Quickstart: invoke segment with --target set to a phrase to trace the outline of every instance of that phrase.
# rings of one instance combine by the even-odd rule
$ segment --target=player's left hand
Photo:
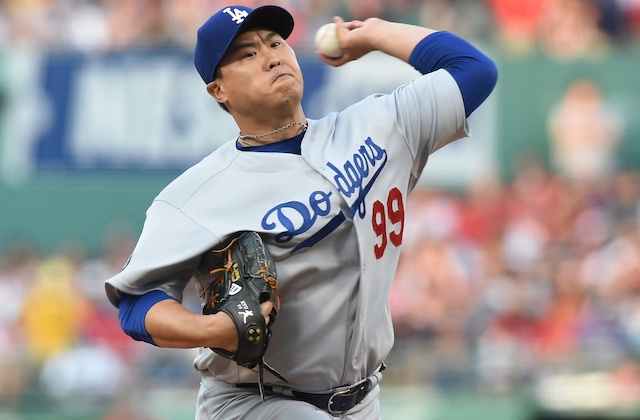
[[[267,325],[271,325],[270,320],[270,316],[273,311],[274,307],[271,301],[266,301],[260,305],[261,310],[264,317],[265,317],[265,321]]]

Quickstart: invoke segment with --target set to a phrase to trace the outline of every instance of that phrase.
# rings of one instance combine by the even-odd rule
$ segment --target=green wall
[[[32,243],[43,253],[48,253],[68,244],[81,243],[91,253],[101,253],[103,242],[110,227],[115,224],[127,226],[136,235],[141,229],[146,210],[155,196],[176,174],[155,175],[135,174],[115,174],[73,175],[61,173],[51,173],[38,176],[28,184],[17,186],[0,185],[0,245],[2,249],[15,240],[25,240]]]
[[[177,173],[89,173],[75,174],[54,171],[49,173],[39,173],[26,183],[12,185],[0,184],[0,250],[16,239],[28,240],[45,254],[69,242],[81,242],[91,252],[99,253],[107,231],[113,222],[128,224],[136,235],[142,227],[145,211],[154,197]],[[640,67],[640,52],[620,52],[602,58],[566,63],[553,62],[543,57],[513,58],[497,57],[500,75],[495,94],[498,105],[496,128],[499,160],[503,174],[508,178],[513,174],[514,164],[519,156],[533,152],[547,160],[548,142],[546,131],[546,120],[550,107],[559,100],[564,89],[573,78],[584,76],[593,77],[622,111],[626,120],[626,135],[621,150],[621,160],[626,167],[636,168],[640,159],[640,125],[638,116],[640,107],[640,79],[637,72]]]

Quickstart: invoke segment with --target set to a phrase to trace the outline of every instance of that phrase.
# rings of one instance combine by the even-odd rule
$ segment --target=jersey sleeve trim
[[[119,318],[123,331],[135,340],[142,341],[155,345],[155,343],[147,331],[145,325],[145,321],[146,315],[150,308],[160,301],[173,298],[163,291],[158,290],[154,290],[138,296],[122,293],[119,308]]]

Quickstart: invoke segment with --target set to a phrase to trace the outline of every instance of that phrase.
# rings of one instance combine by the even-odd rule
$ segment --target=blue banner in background
[[[208,94],[193,65],[191,54],[184,51],[166,50],[137,50],[110,54],[51,53],[12,52],[3,56],[8,104],[0,115],[0,178],[7,183],[23,182],[39,172],[60,171],[75,173],[86,171],[182,171],[237,135],[238,129],[232,118]],[[371,53],[358,60],[338,68],[327,66],[315,56],[300,56],[299,60],[305,79],[304,109],[308,118],[318,118],[330,112],[339,111],[370,94],[389,92],[419,75],[412,67],[398,60],[380,53]],[[492,136],[481,143],[461,141],[438,152],[436,159],[431,159],[426,171],[435,182],[460,183],[480,166],[494,163],[494,149],[486,144],[493,136],[491,118],[480,108],[474,116],[483,126],[477,131]],[[494,108],[483,104],[487,111]]]
[[[237,126],[228,114],[220,109],[214,100],[207,94],[203,83],[196,72],[189,54],[171,51],[137,51],[109,55],[51,54],[42,59],[40,80],[35,82],[47,104],[45,113],[47,117],[35,134],[30,158],[37,169],[72,170],[155,169],[180,169],[189,166],[237,134]],[[323,67],[313,62],[302,62],[309,91],[322,84]]]

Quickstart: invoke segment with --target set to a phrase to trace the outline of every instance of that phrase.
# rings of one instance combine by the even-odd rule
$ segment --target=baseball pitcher
[[[375,18],[346,22],[336,16],[332,58],[318,51],[325,64],[337,67],[377,50],[404,61],[423,74],[390,94],[369,96],[345,109],[318,119],[307,118],[301,105],[304,82],[296,56],[286,41],[295,24],[291,14],[278,6],[227,6],[205,21],[198,32],[193,62],[210,95],[236,121],[240,133],[171,182],[150,205],[138,243],[123,271],[106,281],[106,296],[118,308],[122,329],[132,337],[160,347],[201,348],[193,364],[202,377],[196,405],[196,419],[332,419],[369,420],[379,418],[379,385],[394,338],[388,302],[388,296],[403,243],[407,200],[432,152],[468,134],[467,117],[489,96],[498,78],[495,63],[467,42],[450,33]],[[202,312],[194,313],[181,304],[185,286],[194,280],[202,302]]]

